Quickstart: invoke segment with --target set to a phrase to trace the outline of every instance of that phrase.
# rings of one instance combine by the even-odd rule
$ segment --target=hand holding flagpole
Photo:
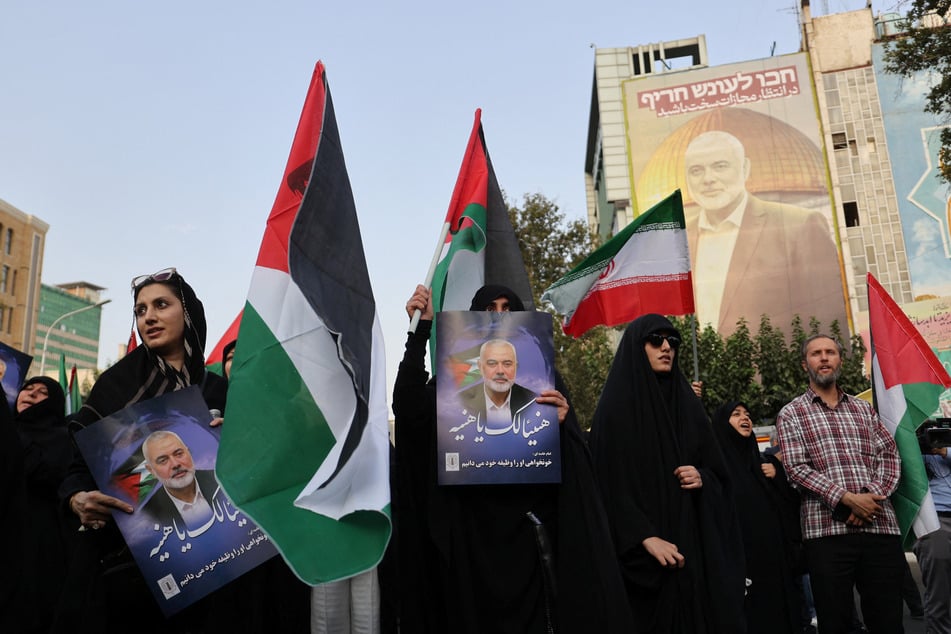
[[[446,222],[443,225],[432,260],[423,283],[424,286],[431,289],[433,279],[450,227],[450,223]],[[412,316],[408,331],[411,334],[415,332],[422,314],[421,310],[417,309]]]

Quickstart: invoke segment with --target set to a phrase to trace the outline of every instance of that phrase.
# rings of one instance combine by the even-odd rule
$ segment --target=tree
[[[540,193],[524,195],[521,206],[507,203],[510,216],[531,283],[534,302],[538,307],[540,294],[596,248],[596,241],[582,219],[568,221],[557,205]],[[588,429],[614,355],[614,350],[606,328],[598,326],[577,339],[564,334],[560,317],[555,315],[554,342],[557,366],[570,392],[570,401],[582,427]]]
[[[951,8],[951,0],[911,0],[905,18],[901,23],[902,30],[908,31],[891,40],[886,47],[884,57],[886,71],[908,79],[923,73],[930,81],[931,87],[926,95],[924,111],[935,115],[946,122],[951,121],[951,25],[945,25],[941,16],[945,16]],[[941,146],[939,167],[942,179],[951,182],[951,128],[944,128],[941,132]],[[941,22],[940,26],[930,26],[929,22]]]
[[[730,400],[741,400],[747,404],[757,425],[771,424],[782,407],[804,391],[809,381],[801,365],[801,346],[808,336],[825,331],[842,341],[840,326],[834,321],[827,330],[814,318],[810,319],[808,333],[798,315],[792,320],[788,341],[781,330],[772,325],[768,316],[762,315],[757,333],[754,337],[744,319],[738,322],[736,332],[724,339],[708,325],[698,336],[698,345],[700,376],[704,383],[702,400],[707,413],[711,416],[719,405]],[[838,384],[846,393],[857,394],[871,387],[863,366],[865,347],[860,336],[856,334],[845,348],[842,371]],[[674,324],[686,338],[679,353],[681,366],[689,375],[692,371],[693,355],[689,320],[682,318],[671,318]]]

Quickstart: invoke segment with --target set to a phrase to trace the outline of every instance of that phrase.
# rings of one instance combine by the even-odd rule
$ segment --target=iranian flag
[[[283,178],[264,233],[241,322],[229,390],[226,416],[217,461],[217,475],[229,498],[262,528],[303,582],[316,584],[355,576],[379,564],[391,533],[388,476],[388,432],[382,335],[367,271],[358,222],[323,64],[317,62]]]
[[[476,291],[485,284],[505,285],[518,294],[526,308],[534,307],[530,284],[518,244],[486,146],[481,120],[481,110],[476,109],[473,126],[445,220],[435,260],[435,272],[432,279],[432,298],[434,311],[467,310]]]
[[[694,312],[690,263],[681,194],[678,190],[637,218],[544,292],[540,300],[550,302],[558,313],[565,316],[563,327],[565,333],[577,337],[596,325],[612,326],[628,322],[645,313],[680,315]]]
[[[891,496],[905,543],[914,542],[913,538],[938,530],[939,524],[915,432],[918,426],[939,410],[939,398],[943,391],[951,386],[951,378],[925,340],[901,309],[872,275],[868,273],[867,277],[874,400],[881,421],[894,436],[901,456],[901,478],[897,491]]]

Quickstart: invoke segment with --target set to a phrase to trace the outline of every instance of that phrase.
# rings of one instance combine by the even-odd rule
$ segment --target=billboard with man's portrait
[[[808,327],[810,317],[818,318],[826,331],[835,319],[844,333],[848,332],[839,250],[835,237],[831,199],[812,85],[805,53],[716,67],[640,77],[623,82],[625,117],[634,207],[641,213],[679,188],[683,193],[699,324],[710,324],[724,337],[734,332],[738,319],[745,319],[755,333],[763,314],[786,333],[797,314]]]

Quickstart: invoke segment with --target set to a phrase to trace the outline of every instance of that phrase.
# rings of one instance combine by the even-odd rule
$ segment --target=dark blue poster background
[[[113,516],[140,569],[164,614],[171,615],[274,556],[277,552],[264,533],[230,502],[214,478],[218,440],[217,431],[210,427],[211,416],[198,388],[191,387],[135,404],[91,425],[75,435],[77,442],[101,491],[130,503],[135,509],[131,515],[116,511]],[[155,498],[168,495],[162,486],[143,467],[142,443],[149,434],[160,429],[176,433],[191,452],[201,493],[211,507],[211,514],[199,525],[186,526],[181,516],[170,504]]]
[[[553,483],[561,480],[560,452],[557,408],[552,405],[535,403],[534,399],[542,390],[554,388],[554,355],[551,315],[541,312],[502,312],[446,311],[436,315],[437,367],[437,472],[439,484]],[[506,340],[515,347],[517,359],[515,384],[510,390],[511,421],[491,423],[487,420],[484,383],[479,367],[479,355],[481,344],[494,339]]]

